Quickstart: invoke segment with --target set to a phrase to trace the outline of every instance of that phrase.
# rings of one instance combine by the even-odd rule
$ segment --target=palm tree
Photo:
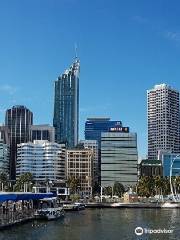
[[[26,188],[27,191],[29,187],[29,190],[32,190],[30,189],[32,186],[33,177],[32,174],[29,172],[22,174],[18,179],[16,182],[15,187],[14,186],[15,191],[24,191],[25,186],[27,186],[27,190]]]

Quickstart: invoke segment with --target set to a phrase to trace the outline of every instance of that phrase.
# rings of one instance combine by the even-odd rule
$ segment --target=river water
[[[64,218],[56,221],[47,222],[38,220],[13,227],[11,229],[0,231],[0,240],[132,240],[144,240],[148,239],[157,240],[180,240],[180,209],[87,209],[79,212],[67,212]],[[140,237],[135,234],[135,227],[140,227],[153,230],[162,229],[171,230],[171,233],[143,233]]]

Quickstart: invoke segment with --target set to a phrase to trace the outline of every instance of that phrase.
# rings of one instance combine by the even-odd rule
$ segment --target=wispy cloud
[[[140,24],[144,24],[148,22],[147,18],[143,17],[139,15],[135,15],[137,16],[133,16],[132,19],[134,21]]]
[[[110,105],[111,104],[109,104],[105,105],[99,106],[101,105],[97,106],[91,107],[80,107],[80,112],[83,113],[94,113],[98,111],[105,111],[109,109]]]
[[[163,33],[164,37],[168,39],[176,42],[180,42],[180,32],[176,31],[166,31]]]
[[[7,84],[2,85],[0,87],[0,91],[2,91],[8,93],[9,95],[13,95],[17,90],[17,88]]]

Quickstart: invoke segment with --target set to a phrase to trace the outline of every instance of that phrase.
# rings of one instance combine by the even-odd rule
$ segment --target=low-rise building
[[[162,162],[159,160],[151,160],[145,159],[143,160],[142,160],[139,166],[140,172],[140,176],[162,176],[163,172],[162,166]]]

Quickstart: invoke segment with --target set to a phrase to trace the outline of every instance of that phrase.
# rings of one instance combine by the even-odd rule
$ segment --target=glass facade
[[[4,126],[0,126],[0,173],[7,173],[5,174],[9,175],[9,159],[10,161],[9,156],[9,131],[8,127]]]
[[[79,117],[79,79],[80,63],[77,59],[69,69],[65,71],[65,73],[58,77],[58,78],[55,82],[55,86],[54,109],[54,114],[53,125],[55,129],[55,139],[57,143],[65,143],[69,148],[76,146],[78,143],[78,139]]]
[[[162,154],[162,159],[163,171],[163,175],[164,177],[169,176],[170,176],[171,164],[174,159],[175,159],[175,160],[172,166],[172,176],[180,176],[180,153],[178,154]]]
[[[17,178],[22,174],[28,172],[32,173],[34,181],[44,182],[48,180],[64,180],[65,178],[65,145],[63,145],[55,143],[51,143],[48,141],[35,140],[33,143],[23,143],[18,145],[17,150],[17,168],[16,175],[17,173]]]
[[[122,122],[120,121],[111,121],[110,118],[88,118],[85,124],[85,139],[88,140],[97,140],[98,142],[99,150],[101,146],[101,133],[103,132],[107,132],[111,129],[109,128],[122,127]]]
[[[9,175],[9,146],[6,144],[4,142],[1,138],[0,141],[0,173],[7,173],[5,174]]]
[[[137,183],[137,163],[138,159],[137,144],[137,137],[136,133],[114,132],[105,132],[107,133],[102,133],[101,138],[101,186],[113,186],[115,181],[122,183],[125,186],[131,186]]]
[[[29,141],[30,141],[30,127],[33,123],[33,114],[24,106],[13,106],[12,108],[7,110],[6,113],[5,125],[9,128],[10,136],[10,179],[15,180],[16,176],[16,160],[17,148],[17,144],[21,143],[25,143]]]
[[[122,122],[120,121],[111,121],[110,118],[100,118],[96,117],[98,118],[87,118],[87,120],[85,123],[85,139],[88,140],[96,140],[98,144],[98,181],[100,185],[101,171],[101,133],[104,132],[108,132],[111,128],[115,128],[118,127],[118,128],[122,127]]]

